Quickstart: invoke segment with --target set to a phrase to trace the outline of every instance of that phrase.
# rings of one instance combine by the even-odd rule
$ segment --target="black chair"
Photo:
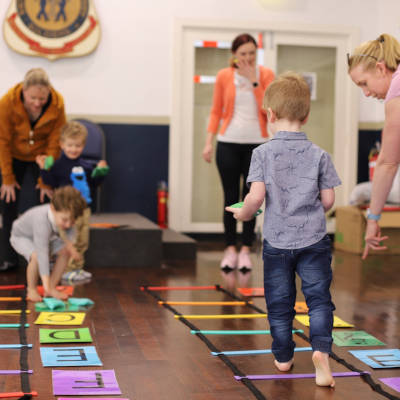
[[[105,138],[104,132],[101,127],[97,124],[91,121],[84,119],[75,119],[75,121],[79,122],[87,128],[88,134],[85,147],[82,153],[83,158],[91,163],[95,166],[101,159],[105,159],[106,155]],[[92,193],[93,197],[93,201],[91,206],[92,212],[101,212],[101,188],[100,186]]]

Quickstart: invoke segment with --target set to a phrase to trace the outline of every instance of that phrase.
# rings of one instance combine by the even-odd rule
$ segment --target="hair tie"
[[[380,36],[377,40],[379,41],[377,42],[384,43],[385,39],[383,36]]]

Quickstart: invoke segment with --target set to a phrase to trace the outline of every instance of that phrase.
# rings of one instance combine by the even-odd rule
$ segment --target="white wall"
[[[0,95],[23,77],[24,73],[33,66],[41,66],[47,70],[53,84],[64,96],[68,114],[83,114],[135,116],[169,116],[171,108],[171,71],[173,63],[180,60],[172,60],[172,45],[174,18],[190,18],[215,20],[216,24],[222,20],[232,20],[265,21],[266,31],[270,20],[285,23],[303,23],[354,26],[360,29],[362,40],[374,39],[382,30],[400,37],[399,24],[400,5],[398,0],[281,0],[281,6],[277,0],[161,0],[94,0],[101,24],[102,38],[98,49],[90,55],[75,59],[63,59],[51,62],[45,59],[22,56],[9,49],[4,40],[0,41],[1,66],[0,85]],[[382,106],[375,101],[360,96],[360,121],[379,121],[383,119]],[[10,0],[1,0],[0,5],[0,17],[4,19]],[[344,69],[346,67],[343,54]]]

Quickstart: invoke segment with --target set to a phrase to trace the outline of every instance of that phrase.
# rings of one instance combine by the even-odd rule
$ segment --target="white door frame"
[[[223,223],[195,223],[191,221],[192,170],[193,150],[193,93],[194,45],[189,55],[184,38],[192,32],[200,32],[195,39],[201,39],[212,32],[236,31],[241,32],[262,32],[271,38],[264,45],[265,65],[276,71],[274,43],[307,46],[336,47],[335,111],[334,124],[334,147],[333,160],[343,185],[336,191],[336,206],[346,204],[357,179],[358,126],[359,112],[359,94],[356,87],[347,76],[346,53],[350,53],[359,43],[359,30],[352,27],[321,25],[308,25],[267,21],[263,23],[252,21],[226,21],[218,23],[208,20],[176,19],[174,25],[173,51],[172,108],[169,141],[169,224],[172,229],[183,232],[223,232]],[[188,99],[192,99],[191,105]]]

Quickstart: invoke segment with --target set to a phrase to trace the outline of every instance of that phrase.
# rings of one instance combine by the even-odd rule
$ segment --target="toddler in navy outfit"
[[[81,256],[79,260],[75,259],[70,260],[66,271],[63,276],[63,280],[71,282],[86,280],[90,278],[92,274],[83,269],[84,263],[84,254],[88,247],[89,243],[89,221],[91,213],[89,205],[92,201],[90,190],[100,184],[104,178],[104,174],[100,173],[97,177],[92,171],[105,170],[109,169],[105,160],[100,160],[95,166],[81,156],[86,143],[87,135],[87,130],[84,125],[76,121],[71,121],[64,125],[61,131],[60,144],[62,151],[60,158],[55,161],[53,165],[47,166],[47,159],[46,155],[41,155],[36,157],[36,161],[40,168],[40,173],[44,183],[54,188],[71,185],[80,191],[88,206],[85,210],[81,218],[76,221],[76,229],[77,233],[75,242],[70,244],[62,231],[60,233],[65,242],[70,246],[74,246]]]

